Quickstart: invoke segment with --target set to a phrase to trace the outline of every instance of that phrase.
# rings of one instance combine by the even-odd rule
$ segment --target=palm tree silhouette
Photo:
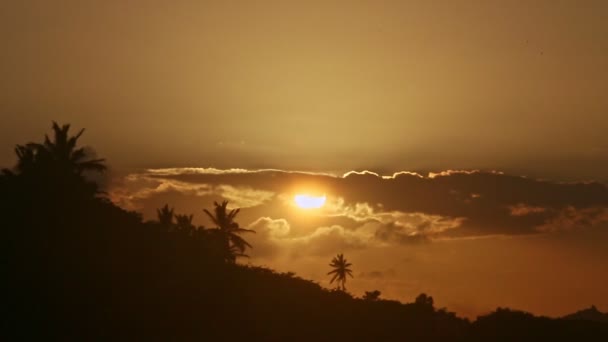
[[[174,208],[169,208],[168,204],[165,204],[165,206],[159,209],[157,209],[157,217],[159,222],[162,226],[168,230],[172,230],[171,229],[173,225],[174,213]]]
[[[345,285],[347,278],[346,276],[349,275],[352,279],[352,271],[349,267],[353,265],[347,262],[342,253],[338,255],[332,259],[330,266],[335,269],[327,273],[328,275],[333,274],[331,281],[330,279],[330,284],[337,280],[337,287],[343,291],[346,291]]]
[[[82,176],[84,172],[89,171],[102,172],[106,170],[104,163],[105,159],[89,159],[90,150],[86,147],[76,148],[79,137],[85,132],[83,128],[75,136],[69,136],[70,125],[67,124],[60,127],[57,123],[53,121],[52,128],[54,132],[53,141],[46,134],[44,143],[28,143],[24,145],[16,145],[14,150],[18,160],[17,164],[13,171],[7,169],[3,169],[4,174],[11,175],[20,174],[29,175],[60,176]]]
[[[233,209],[229,211],[227,210],[228,201],[224,201],[220,204],[214,201],[214,213],[212,213],[205,208],[204,211],[218,228],[211,229],[214,234],[218,234],[221,241],[225,256],[226,261],[232,263],[236,263],[236,257],[248,257],[244,254],[246,247],[253,248],[249,243],[239,236],[239,234],[249,232],[255,233],[255,231],[253,230],[241,228],[234,220],[235,216],[239,213],[240,209]]]
[[[31,142],[23,145],[16,145],[15,150],[18,160],[16,166],[11,170],[5,169],[1,171],[5,176],[12,177],[18,176],[21,182],[34,190],[42,197],[51,196],[55,199],[64,199],[75,196],[81,199],[90,199],[100,193],[98,183],[86,176],[91,176],[90,171],[97,172],[105,171],[104,159],[90,159],[91,151],[88,147],[77,147],[78,140],[85,130],[81,130],[74,136],[69,135],[70,124],[60,126],[54,121],[52,125],[53,133],[52,139],[46,134],[43,144]]]
[[[54,134],[52,141],[47,134],[43,143],[30,143],[25,146],[17,146],[16,151],[20,160],[17,168],[23,168],[30,164],[32,160],[36,163],[42,163],[47,167],[57,172],[74,174],[79,176],[88,171],[92,171],[101,172],[105,170],[104,159],[88,159],[89,153],[87,147],[76,148],[77,142],[80,137],[84,132],[83,128],[75,136],[69,136],[70,124],[60,126],[54,121],[52,127]]]
[[[15,153],[17,156],[18,160],[16,168],[16,171],[21,174],[30,172],[35,169],[36,163],[36,156],[35,149],[31,146],[25,145],[27,146],[20,145],[15,146]]]
[[[180,214],[176,214],[175,217],[176,225],[176,229],[179,231],[184,233],[188,235],[191,235],[196,228],[192,222],[193,220],[193,215]]]

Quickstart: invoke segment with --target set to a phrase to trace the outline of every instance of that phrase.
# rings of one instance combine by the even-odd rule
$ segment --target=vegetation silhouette
[[[563,319],[570,320],[581,320],[594,321],[599,322],[608,323],[608,313],[603,313],[598,310],[593,304],[592,306],[586,309],[581,310],[571,314],[564,316]]]
[[[77,142],[80,137],[84,132],[83,128],[75,136],[69,136],[70,125],[67,124],[60,127],[56,122],[52,122],[52,128],[54,133],[52,141],[46,134],[43,143],[29,143],[25,145],[17,145],[15,151],[18,157],[17,171],[21,174],[29,172],[34,172],[38,171],[51,172],[53,176],[58,176],[73,175],[80,176],[86,171],[94,171],[101,172],[106,170],[104,163],[104,159],[88,159],[88,154],[86,148],[76,148]]]
[[[238,235],[242,233],[255,233],[255,231],[249,229],[241,228],[238,223],[234,221],[235,216],[239,213],[240,209],[233,209],[229,211],[227,210],[228,201],[224,201],[220,204],[214,201],[214,213],[212,213],[205,208],[204,211],[216,226],[216,228],[211,229],[210,233],[219,237],[224,247],[225,262],[235,263],[237,257],[248,257],[248,255],[244,254],[246,248],[252,248],[252,246],[245,240]]]
[[[373,290],[375,291],[365,291],[365,295],[361,298],[368,301],[378,301],[381,294],[381,292],[377,290]]]
[[[157,216],[159,224],[169,230],[173,227],[174,223],[174,210],[173,208],[169,208],[169,204],[165,204],[165,206],[159,209],[157,209]]]
[[[280,273],[266,268],[241,265],[235,261],[250,245],[238,235],[247,231],[234,222],[238,209],[228,210],[228,202],[216,203],[213,213],[206,211],[217,227],[209,228],[193,225],[193,215],[178,214],[167,205],[157,211],[158,220],[144,221],[139,213],[125,210],[113,204],[99,191],[100,187],[88,173],[99,174],[105,170],[104,160],[93,158],[90,149],[77,147],[77,142],[83,131],[69,137],[69,125],[60,126],[53,122],[54,137],[38,144],[17,145],[17,162],[12,170],[5,169],[0,176],[0,214],[2,218],[1,260],[5,262],[3,273],[4,294],[0,335],[3,341],[25,340],[223,340],[303,341],[318,340],[391,341],[412,340],[419,341],[568,340],[605,339],[608,335],[608,324],[589,320],[579,315],[574,319],[552,319],[506,309],[499,309],[472,322],[444,309],[435,309],[432,297],[423,294],[410,304],[380,298],[377,291],[358,299],[343,290],[330,290],[290,273]],[[342,256],[337,261],[335,270],[345,278],[349,264]]]
[[[337,255],[337,256],[333,258],[330,265],[334,269],[326,274],[329,275],[334,274],[330,281],[330,284],[336,280],[337,288],[343,291],[346,291],[345,284],[347,279],[347,275],[353,277],[351,269],[349,267],[353,265],[347,262],[342,253]]]

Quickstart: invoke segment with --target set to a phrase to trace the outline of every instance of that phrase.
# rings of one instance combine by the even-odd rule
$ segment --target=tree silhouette
[[[416,297],[414,304],[423,312],[430,313],[434,312],[434,301],[432,296],[429,296],[424,293],[421,293],[420,295]]]
[[[36,158],[35,149],[31,146],[25,145],[27,146],[20,145],[15,146],[15,153],[18,159],[16,169],[17,172],[21,174],[32,172],[34,170],[36,163],[35,165]]]
[[[333,274],[331,281],[330,279],[330,284],[337,280],[337,285],[338,289],[345,291],[346,290],[345,285],[347,278],[346,276],[349,275],[352,279],[352,271],[349,267],[353,265],[347,262],[342,253],[338,255],[332,259],[330,266],[334,268],[333,270],[327,273],[328,275]]]
[[[377,290],[373,290],[375,291],[365,291],[365,293],[363,297],[364,300],[371,301],[377,301],[379,298],[381,294],[381,292]]]
[[[17,163],[12,170],[3,169],[2,174],[8,177],[17,177],[22,186],[26,186],[30,189],[36,189],[37,198],[47,197],[54,200],[65,199],[72,196],[82,199],[90,198],[99,193],[97,184],[86,177],[91,175],[91,172],[102,172],[106,170],[104,159],[91,159],[92,150],[86,147],[77,147],[78,139],[82,136],[84,129],[80,130],[76,135],[69,135],[70,124],[59,126],[56,122],[52,122],[53,135],[51,139],[48,134],[42,143],[31,142],[23,145],[16,145],[14,150],[17,157]]]
[[[19,171],[27,171],[32,165],[41,164],[50,169],[62,173],[80,175],[87,171],[101,172],[105,170],[104,159],[89,159],[89,153],[87,147],[75,148],[80,137],[84,132],[83,128],[74,136],[69,135],[70,124],[60,126],[54,121],[52,127],[54,135],[52,141],[47,134],[43,143],[30,143],[24,146],[18,145],[16,150],[19,160],[17,167]]]
[[[175,216],[176,224],[176,229],[179,231],[184,233],[188,235],[191,235],[196,228],[192,222],[193,218],[193,215],[180,214],[176,214]]]
[[[165,206],[159,209],[157,209],[157,217],[159,222],[165,229],[170,230],[173,226],[174,212],[174,208],[169,208],[168,204],[165,204]]]
[[[239,234],[249,232],[255,233],[255,231],[253,230],[241,228],[234,220],[235,216],[239,213],[240,209],[233,209],[229,211],[227,210],[228,201],[224,201],[220,204],[214,201],[214,213],[212,213],[206,209],[203,210],[217,227],[210,232],[221,240],[223,250],[225,254],[225,260],[231,263],[235,263],[237,257],[248,257],[244,253],[247,247],[252,248],[252,246],[245,240],[239,236]]]

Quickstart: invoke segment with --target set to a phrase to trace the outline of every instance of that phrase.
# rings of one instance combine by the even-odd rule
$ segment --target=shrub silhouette
[[[366,291],[363,297],[364,300],[371,301],[377,301],[379,298],[381,294],[381,292],[377,290],[373,290],[375,291]]]

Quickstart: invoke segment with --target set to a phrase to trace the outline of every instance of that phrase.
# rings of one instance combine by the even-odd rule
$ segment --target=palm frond
[[[332,278],[330,281],[330,285],[331,284],[335,281],[338,276],[337,272]]]
[[[218,226],[219,229],[220,224],[214,215],[206,209],[203,209],[204,211],[212,221],[214,224]]]

